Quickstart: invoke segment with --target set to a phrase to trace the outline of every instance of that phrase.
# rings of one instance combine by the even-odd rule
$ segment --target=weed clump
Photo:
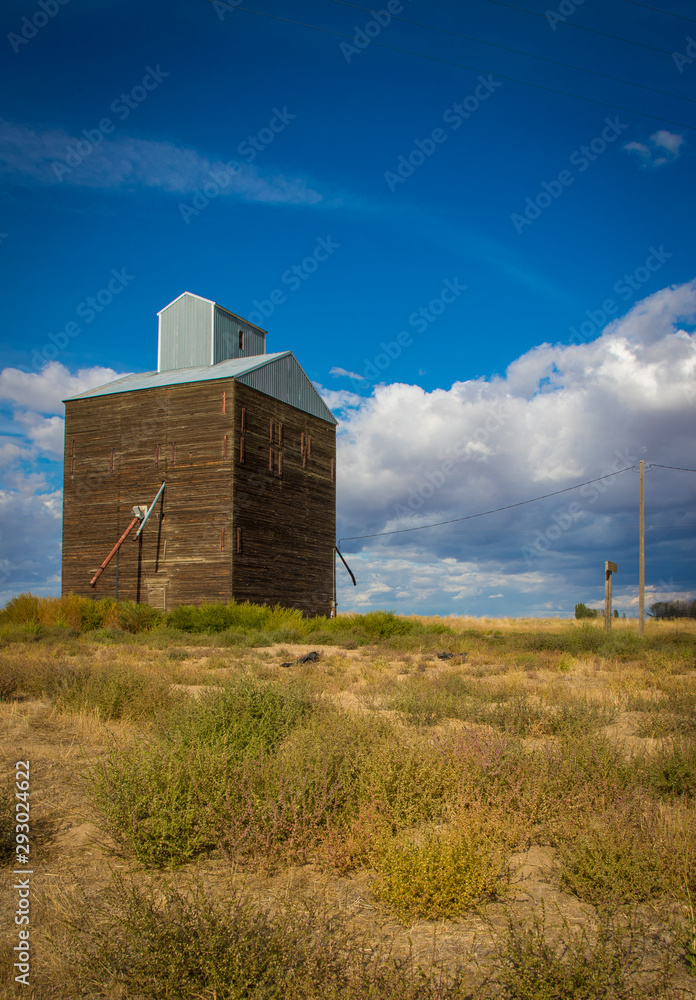
[[[390,906],[403,923],[419,918],[430,919],[453,919],[472,907],[485,895],[495,895],[498,890],[503,858],[500,844],[495,844],[482,830],[459,828],[429,833],[422,843],[414,843],[403,835],[383,841],[374,852],[373,862],[377,875],[375,890],[377,897]]]
[[[10,859],[14,857],[15,839],[15,786],[10,778],[0,781],[0,864],[9,863]]]

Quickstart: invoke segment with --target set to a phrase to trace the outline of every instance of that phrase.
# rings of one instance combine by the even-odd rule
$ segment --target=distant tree
[[[616,609],[614,609],[613,613],[613,617],[615,618],[619,618],[619,611]]]
[[[575,619],[591,618],[595,618],[599,616],[599,611],[588,607],[583,603],[575,604]]]
[[[696,600],[673,600],[675,601],[658,602],[652,605],[648,611],[648,616],[658,619],[696,618]]]

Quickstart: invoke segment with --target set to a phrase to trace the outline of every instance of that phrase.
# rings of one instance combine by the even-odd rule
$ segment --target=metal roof
[[[267,335],[268,331],[254,324],[228,309],[215,302],[197,294],[186,291],[178,296],[164,307],[156,313],[160,315],[185,296],[189,296],[205,302],[243,322],[254,328],[262,333]]]
[[[336,424],[336,419],[299,364],[291,351],[231,359],[212,365],[131,374],[63,401],[67,403],[77,400],[154,388],[224,379],[238,379],[264,393],[330,422]],[[248,377],[260,369],[269,369],[255,377]]]

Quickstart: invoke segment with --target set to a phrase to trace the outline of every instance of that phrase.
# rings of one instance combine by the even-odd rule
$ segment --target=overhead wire
[[[338,544],[344,541],[384,536],[423,530],[430,528],[469,520],[522,506],[575,490],[587,485],[620,475],[636,468],[631,466],[616,472],[611,473],[559,490],[537,497],[521,501],[511,504],[465,516],[413,527],[373,533],[357,536],[344,536],[338,540]]]
[[[464,39],[535,59],[581,72],[667,96],[687,101],[691,103],[696,103],[696,99],[687,97],[635,82],[575,65],[561,60],[554,59],[490,41],[433,25],[392,14],[391,19],[425,28],[455,37]],[[344,0],[327,0],[329,2],[371,13],[370,8]]]
[[[649,467],[669,469],[674,470],[681,471],[685,471],[696,472],[696,469],[685,468],[681,467],[675,467],[657,464],[652,462]]]
[[[540,496],[486,511],[434,523],[406,528],[355,536],[345,536],[338,540],[338,544],[344,541],[378,537],[422,530],[434,527],[473,519],[522,506],[578,489],[584,486],[631,471],[638,471],[635,465],[622,470],[592,479],[572,486]],[[660,468],[682,471],[696,472],[696,469],[668,466],[655,463],[650,463],[645,469]],[[666,527],[681,528],[681,525],[665,526]]]
[[[693,23],[696,23],[696,19],[692,18],[659,8],[640,2],[640,0],[625,0],[623,1],[636,6],[642,7],[652,11],[670,16]]]
[[[578,100],[660,122],[673,125],[693,131],[696,126],[629,108],[612,103],[575,94],[552,87],[523,80],[519,78],[491,71],[411,50],[371,40],[371,45],[428,60],[478,73],[490,73],[500,79]],[[352,40],[353,36],[348,34],[309,23],[287,18],[250,8],[232,5],[221,0],[207,0],[207,2],[239,12],[250,13],[278,21],[308,28]]]
[[[575,29],[582,30],[647,49],[671,56],[671,52],[660,48],[602,31],[602,30],[583,25],[575,21],[563,20],[559,19],[560,23],[567,27]],[[484,0],[486,2],[518,11],[532,16],[539,17],[548,21],[547,14],[516,6],[503,0]]]

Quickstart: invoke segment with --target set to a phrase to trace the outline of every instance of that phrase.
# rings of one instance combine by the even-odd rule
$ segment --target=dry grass
[[[636,642],[635,623],[618,621],[608,642],[599,623],[447,618],[449,633],[391,636],[354,649],[289,642],[261,647],[219,645],[216,636],[96,640],[74,634],[4,641],[0,654],[0,741],[7,776],[20,758],[32,761],[32,988],[22,994],[39,998],[151,998],[317,997],[548,1000],[572,998],[696,997],[693,902],[696,897],[696,735],[692,726],[696,693],[696,627],[689,621],[647,623],[645,640]],[[0,998],[12,997],[13,897],[7,890],[0,901],[4,933],[0,955]],[[322,653],[317,663],[281,667],[314,647]],[[7,796],[0,785],[3,836],[9,828]],[[438,659],[440,650],[469,655]]]

